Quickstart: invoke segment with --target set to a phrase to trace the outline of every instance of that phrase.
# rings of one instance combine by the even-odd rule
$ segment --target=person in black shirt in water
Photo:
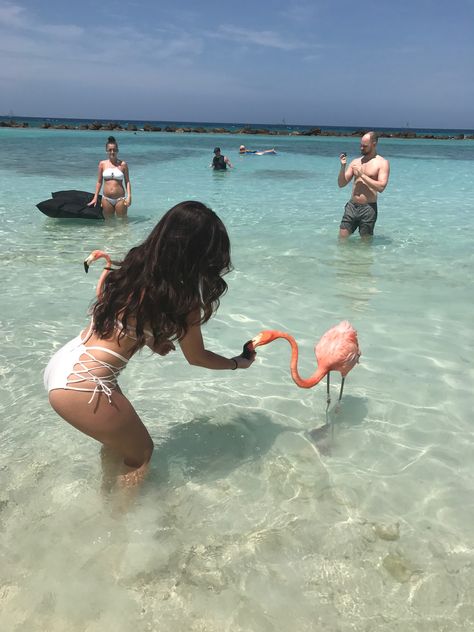
[[[225,170],[227,167],[232,168],[233,166],[227,156],[222,155],[221,152],[220,147],[216,147],[214,150],[214,157],[210,166],[215,170]]]

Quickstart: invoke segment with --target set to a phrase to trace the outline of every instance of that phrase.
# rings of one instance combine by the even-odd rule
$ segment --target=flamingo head
[[[103,251],[99,250],[93,250],[89,255],[84,261],[84,268],[86,273],[87,273],[91,264],[98,259],[103,258],[106,260],[107,265],[111,265],[111,260],[109,255]]]
[[[281,337],[281,332],[274,330],[264,330],[254,337],[251,341],[252,346],[254,347],[265,345]]]

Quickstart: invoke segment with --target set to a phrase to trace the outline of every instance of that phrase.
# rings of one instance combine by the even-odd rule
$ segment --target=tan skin
[[[154,446],[153,442],[148,431],[130,402],[119,389],[112,390],[111,405],[104,393],[97,393],[90,405],[91,393],[62,389],[56,389],[49,392],[49,400],[54,410],[69,423],[80,431],[102,443],[106,450],[118,460],[118,482],[126,487],[140,482],[146,474]],[[236,368],[245,369],[251,366],[255,358],[254,352],[249,360],[239,355],[229,359],[206,349],[203,340],[200,325],[195,323],[199,320],[199,311],[195,311],[188,316],[189,330],[179,344],[188,364],[216,370],[228,370]],[[118,340],[118,332],[108,339],[101,339],[94,333],[85,343],[86,348],[90,346],[103,346],[127,358],[131,357],[134,353],[135,340],[127,336]],[[171,341],[165,341],[147,345],[155,353],[164,356],[175,350],[175,346]],[[99,360],[104,360],[119,368],[121,364],[120,360],[106,353],[95,349],[94,353]],[[85,381],[80,385],[85,388],[94,389],[95,383]],[[97,376],[107,373],[107,368],[96,369]],[[82,337],[86,336],[87,330],[83,330]]]
[[[102,208],[104,217],[125,217],[129,206],[131,206],[132,200],[131,189],[128,166],[125,161],[118,159],[118,147],[116,143],[107,143],[106,148],[108,159],[99,162],[98,171],[98,179],[94,196],[88,206],[96,206],[99,193],[103,184],[103,195],[112,198],[118,198],[125,197],[125,199],[117,202],[114,206],[103,197],[102,200]],[[104,170],[109,168],[116,168],[123,172],[126,191],[120,181],[116,180],[103,180],[103,174]]]
[[[355,159],[347,166],[346,154],[339,155],[341,167],[338,176],[338,186],[341,188],[345,186],[354,178],[351,200],[355,203],[362,204],[372,203],[376,202],[378,193],[382,193],[387,185],[389,177],[390,169],[388,160],[377,154],[377,142],[373,140],[373,136],[369,133],[362,136],[360,145],[361,157]],[[342,239],[348,237],[351,233],[346,229],[340,229],[339,235]]]

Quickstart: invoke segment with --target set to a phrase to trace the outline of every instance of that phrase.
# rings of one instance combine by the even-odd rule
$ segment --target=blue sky
[[[0,114],[55,117],[265,123],[332,125],[389,126],[474,128],[474,0],[408,0],[388,1],[308,0],[219,2],[215,1],[123,0],[113,2],[49,0],[0,1]]]

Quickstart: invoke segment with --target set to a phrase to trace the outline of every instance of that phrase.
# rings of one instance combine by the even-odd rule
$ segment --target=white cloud
[[[85,34],[85,29],[79,26],[73,25],[41,25],[42,24],[28,28],[38,34],[55,37],[59,39],[77,39]]]
[[[81,76],[85,74],[103,79],[104,72],[116,71],[117,76],[122,82],[124,69],[143,76],[151,73],[155,75],[159,64],[164,75],[163,61],[167,63],[166,70],[171,71],[191,65],[203,49],[203,39],[178,29],[147,32],[131,27],[110,28],[91,25],[87,29],[75,24],[51,24],[26,11],[22,6],[0,2],[0,54],[3,61],[0,76],[4,82],[9,82],[16,75],[17,80],[36,80],[40,76],[59,76],[74,79],[73,71]],[[5,83],[0,89],[7,89]]]
[[[315,62],[321,61],[322,57],[323,59],[322,55],[312,54],[311,55],[307,55],[302,58],[302,61],[310,63]]]
[[[263,30],[259,31],[237,27],[232,25],[220,25],[216,31],[208,33],[209,36],[234,41],[244,45],[252,44],[264,47],[268,47],[286,51],[299,50],[313,47],[313,45],[309,45],[305,43],[293,40],[274,31]]]
[[[13,27],[19,27],[23,26],[25,22],[25,18],[26,14],[24,8],[20,6],[8,3],[0,3],[0,26]]]
[[[140,60],[145,67],[157,61],[172,59],[176,65],[187,64],[203,51],[203,39],[186,32],[175,29],[166,31],[162,29],[150,33],[131,27],[123,27],[109,28],[91,25],[86,28],[76,24],[51,24],[26,11],[22,6],[0,1],[0,52],[7,63],[20,62],[27,55],[33,55],[56,62],[74,59],[86,62],[96,62]]]
[[[226,73],[201,68],[197,73],[194,62],[202,53],[205,41],[204,37],[178,27],[143,29],[134,26],[114,27],[89,25],[86,30],[75,24],[52,24],[34,15],[18,5],[6,4],[0,0],[0,55],[2,59],[0,70],[0,92],[2,104],[7,101],[14,104],[19,95],[31,94],[29,112],[42,107],[47,110],[46,102],[76,104],[84,113],[93,111],[97,103],[102,102],[114,108],[136,99],[135,108],[139,110],[148,107],[154,102],[161,104],[166,100],[177,98],[184,103],[203,92],[217,96],[220,90],[225,90],[227,95],[245,93],[245,87]],[[110,92],[120,86],[118,103],[110,103]]]
[[[27,13],[24,7],[9,3],[4,3],[0,2],[0,29],[5,28],[10,32],[13,30],[28,32],[35,34],[51,36],[62,38],[80,37],[84,32],[83,28],[75,25],[51,24],[44,24],[34,16]]]
[[[295,2],[287,6],[284,11],[280,11],[280,15],[284,18],[300,24],[306,24],[314,19],[318,9],[318,5],[314,2]]]

